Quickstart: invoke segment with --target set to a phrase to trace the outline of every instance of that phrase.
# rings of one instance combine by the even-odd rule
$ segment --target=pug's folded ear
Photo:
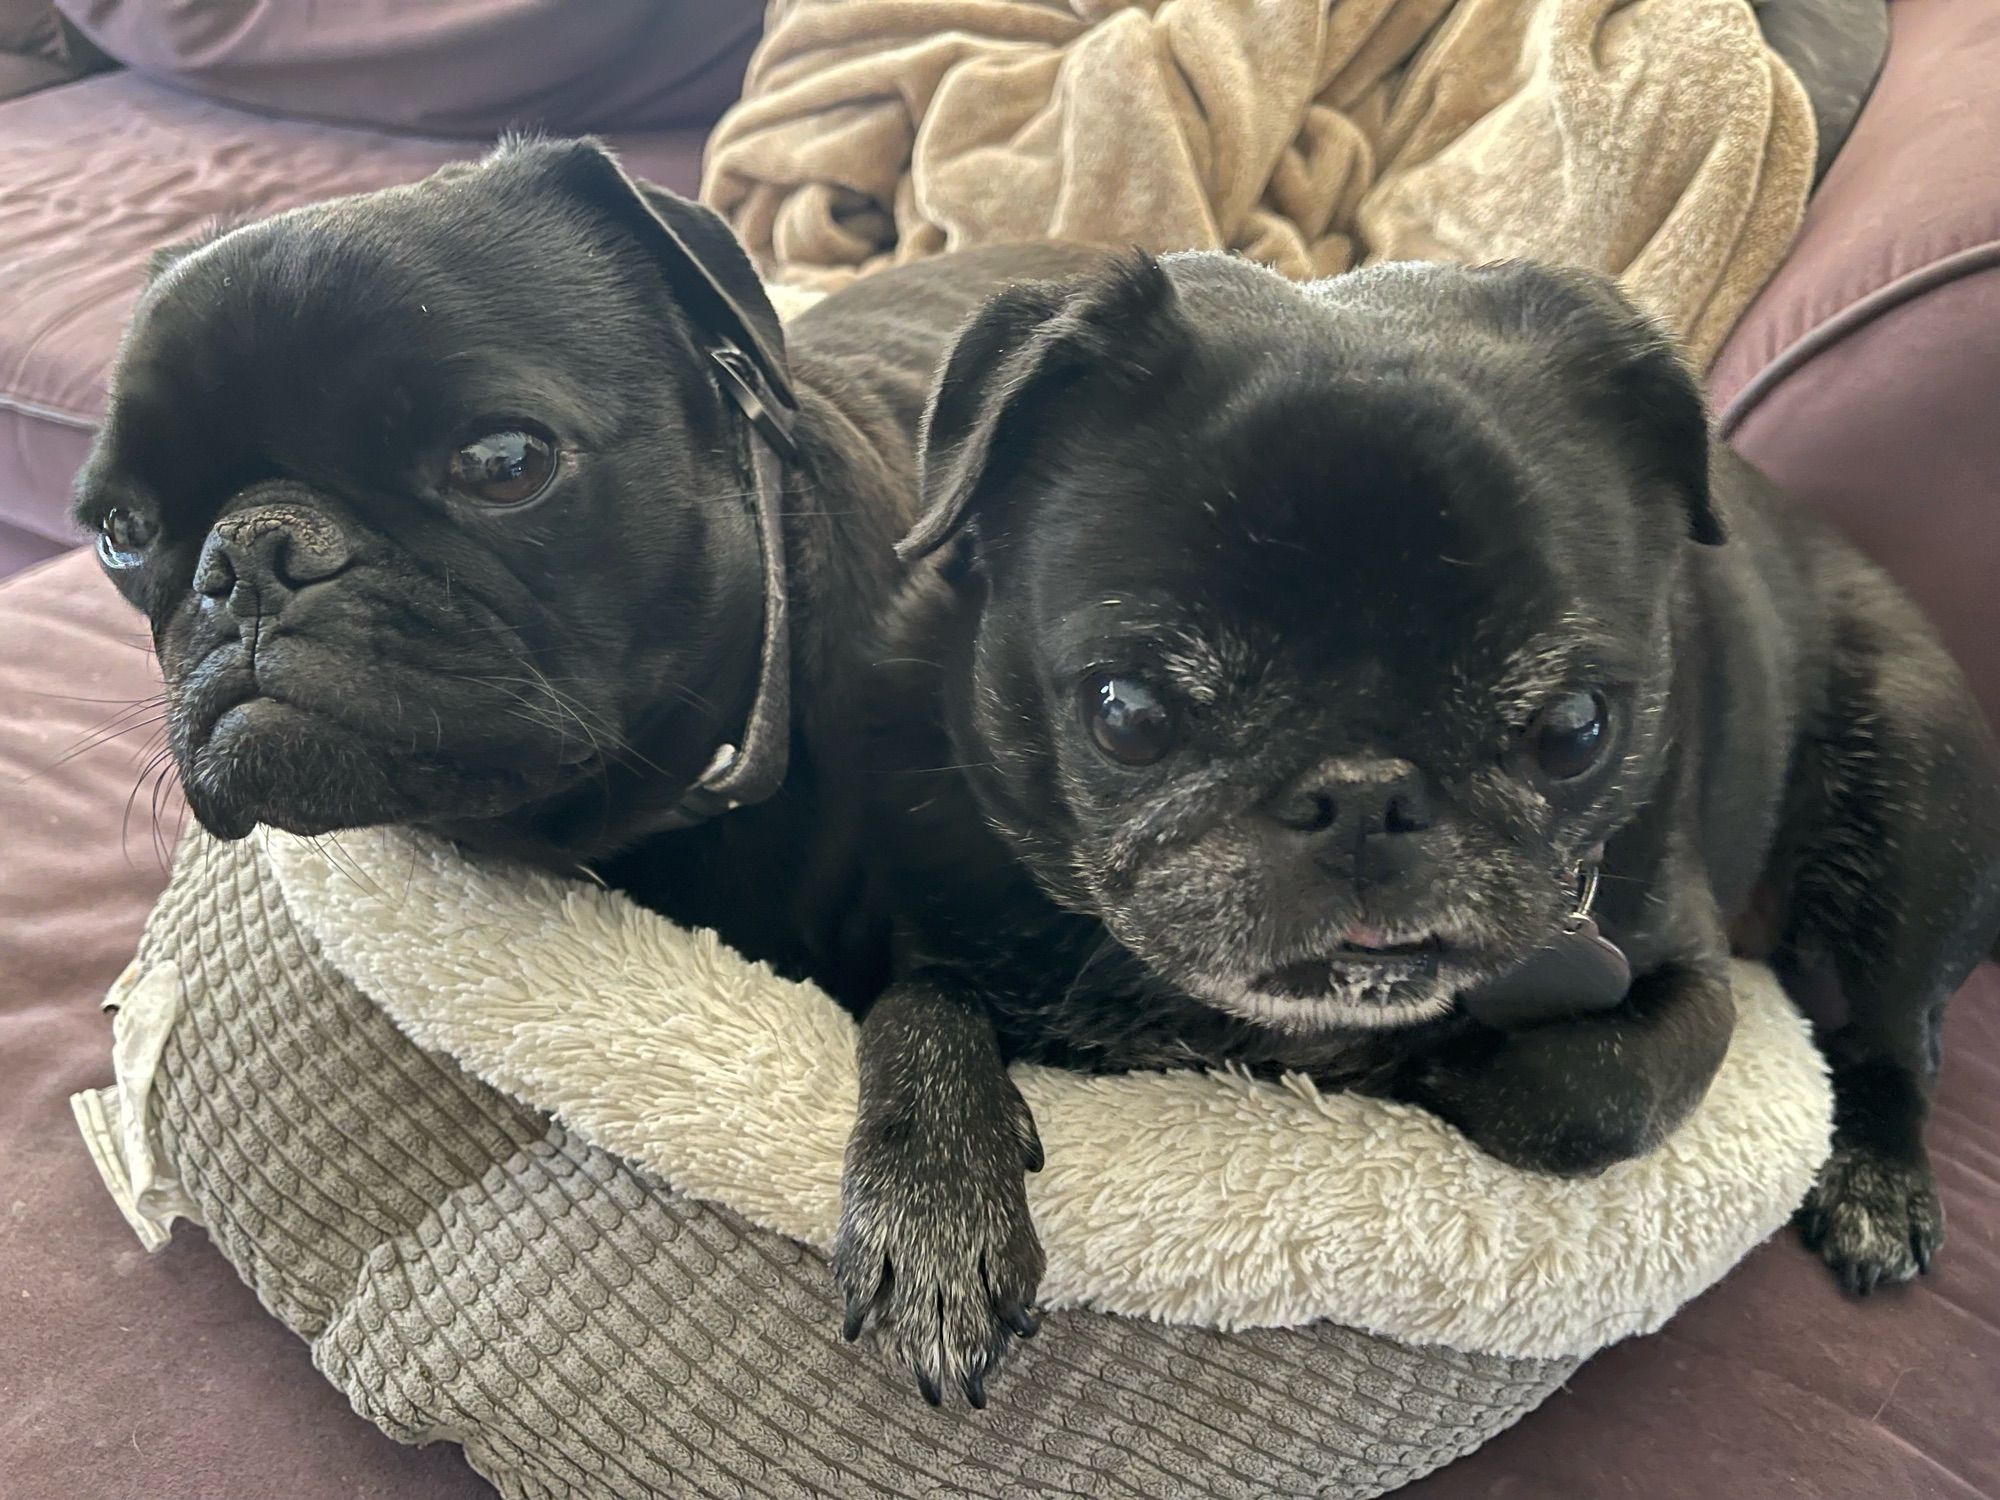
[[[518,137],[506,140],[485,160],[488,168],[525,173],[538,186],[559,191],[625,228],[654,256],[679,300],[700,327],[709,332],[727,332],[781,390],[786,382],[782,325],[749,258],[726,221],[707,207],[628,175],[610,151],[593,138],[553,139]]]
[[[1135,252],[1072,280],[1018,284],[993,296],[960,331],[933,387],[921,434],[922,517],[896,549],[904,560],[921,559],[973,531],[976,517],[995,529],[991,506],[1052,432],[1069,418],[1068,398],[1099,380],[1131,390],[1161,372],[1181,340],[1176,294],[1166,273],[1152,256]]]
[[[1710,439],[1707,410],[1699,381],[1684,360],[1673,337],[1630,302],[1610,279],[1585,271],[1512,261],[1478,268],[1477,275],[1499,294],[1502,320],[1547,351],[1584,400],[1610,420],[1659,485],[1674,492],[1685,512],[1687,536],[1700,544],[1720,545],[1727,537],[1709,485]]]

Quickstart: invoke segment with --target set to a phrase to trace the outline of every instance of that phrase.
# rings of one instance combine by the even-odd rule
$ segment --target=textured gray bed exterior
[[[225,846],[191,835],[141,948],[141,961],[179,964],[186,990],[154,1083],[151,1111],[167,1155],[224,1253],[272,1313],[311,1344],[316,1364],[366,1418],[402,1442],[454,1441],[503,1495],[529,1500],[668,1495],[1362,1497],[1391,1490],[1479,1446],[1551,1395],[1577,1361],[1513,1361],[1405,1346],[1336,1326],[1230,1334],[1074,1312],[1057,1313],[1011,1363],[986,1412],[928,1408],[866,1348],[842,1344],[829,1273],[819,1253],[684,1195],[414,1046],[368,999],[326,965],[291,919],[253,841]]]

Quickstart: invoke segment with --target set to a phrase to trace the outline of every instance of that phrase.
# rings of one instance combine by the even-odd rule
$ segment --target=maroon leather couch
[[[141,781],[154,687],[142,629],[78,552],[30,566],[0,586],[0,1497],[450,1497],[488,1493],[450,1449],[404,1450],[352,1415],[195,1230],[147,1258],[97,1183],[64,1100],[108,1079],[108,1031],[95,1004],[131,951],[177,825],[177,804]],[[63,0],[76,25],[58,29],[37,0],[0,0],[0,575],[69,546],[60,501],[102,401],[102,376],[147,248],[219,212],[253,212],[422,174],[507,122],[612,130],[639,172],[686,191],[694,183],[700,128],[733,92],[756,21],[749,4],[436,0],[424,7],[346,0],[355,11],[420,13],[426,28],[401,51],[367,57],[379,96],[347,86],[340,49],[303,46],[253,0],[167,7]],[[1896,0],[1887,71],[1816,194],[1799,246],[1720,356],[1712,380],[1723,427],[1743,450],[1854,533],[1917,591],[1973,674],[1989,713],[2000,719],[2000,420],[2000,7],[1991,0]],[[1519,1428],[1406,1493],[1428,1500],[1560,1496],[1682,1500],[2000,1498],[2000,990],[1986,970],[1955,1005],[1934,1139],[1952,1229],[1936,1274],[1917,1285],[1850,1302],[1788,1235],[1775,1240],[1658,1334],[1608,1350]],[[490,86],[521,75],[540,80],[597,68],[602,87]],[[639,46],[670,19],[672,45]],[[438,58],[456,60],[442,95]],[[107,51],[137,65],[106,72]]]

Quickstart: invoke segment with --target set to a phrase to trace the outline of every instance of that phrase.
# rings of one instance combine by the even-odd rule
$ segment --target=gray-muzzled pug
[[[1206,255],[1131,259],[1092,275],[1003,291],[961,333],[935,388],[923,450],[925,514],[905,550],[938,556],[905,599],[883,711],[882,802],[897,832],[902,931],[893,984],[866,1015],[836,1263],[851,1337],[870,1324],[933,1402],[955,1384],[976,1404],[1012,1336],[1029,1334],[1042,1259],[1022,1188],[1042,1149],[1005,1066],[1022,1059],[1093,1070],[1225,1064],[1287,1070],[1429,1106],[1494,1155],[1529,1168],[1585,1174],[1652,1149],[1700,1100],[1731,1038],[1728,926],[1761,888],[1776,900],[1782,961],[1830,964],[1847,995],[1848,1022],[1827,1040],[1837,1099],[1836,1146],[1800,1216],[1806,1238],[1857,1291],[1927,1268],[1944,1222],[1922,1138],[1946,1000],[2000,933],[2000,777],[1992,738],[1959,673],[1912,604],[1882,573],[1710,437],[1701,393],[1668,341],[1601,279],[1531,266],[1391,266],[1300,287],[1242,262]],[[1594,886],[1594,915],[1621,970],[1608,995],[1487,1025],[1486,997],[1573,943]]]
[[[161,252],[114,370],[108,415],[77,485],[76,511],[114,584],[148,616],[163,674],[170,749],[194,816],[216,837],[239,838],[261,824],[309,836],[369,824],[406,824],[562,868],[595,867],[683,921],[717,927],[740,948],[841,988],[879,983],[855,861],[854,720],[866,634],[898,575],[891,548],[916,513],[915,434],[932,368],[979,297],[1014,277],[1072,270],[1083,261],[1059,249],[976,252],[885,275],[819,304],[783,331],[753,268],[723,221],[703,207],[631,178],[592,141],[523,140],[414,184],[304,207]]]

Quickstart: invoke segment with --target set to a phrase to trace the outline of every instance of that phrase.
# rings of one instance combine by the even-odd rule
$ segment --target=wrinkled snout
[[[289,498],[281,502],[257,504],[225,514],[214,524],[199,555],[191,586],[201,595],[222,602],[232,615],[245,620],[277,615],[300,592],[340,576],[353,562],[353,549],[339,522],[329,514],[302,501]]]
[[[1437,826],[1433,797],[1422,771],[1402,759],[1349,757],[1320,762],[1279,790],[1262,806],[1262,829],[1276,868],[1292,870],[1302,900],[1325,882],[1348,883],[1357,895],[1394,907],[1431,884],[1439,875],[1439,857],[1445,836]]]

